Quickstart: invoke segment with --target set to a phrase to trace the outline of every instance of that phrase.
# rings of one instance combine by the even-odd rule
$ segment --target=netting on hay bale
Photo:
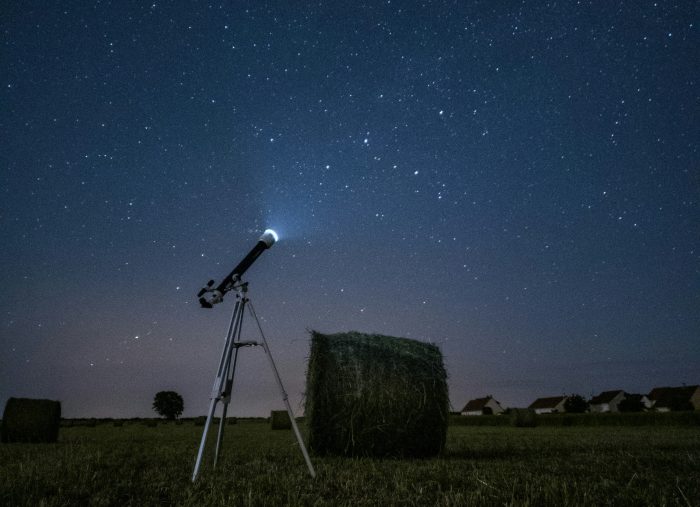
[[[392,456],[419,457],[436,455],[444,449],[449,415],[447,378],[441,351],[435,345],[408,339],[352,332],[327,335],[312,331],[311,351],[308,366],[305,411],[310,447],[316,454],[333,454],[351,456]]]
[[[42,399],[10,398],[7,402],[4,410],[2,424],[2,442],[24,442],[37,443],[42,442],[51,443],[57,441],[60,426],[61,408],[60,402]]]

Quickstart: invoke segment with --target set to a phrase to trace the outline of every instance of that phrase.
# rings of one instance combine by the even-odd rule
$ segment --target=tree
[[[627,395],[618,405],[618,410],[621,412],[641,412],[646,408],[642,400],[640,395]]]
[[[682,395],[674,395],[671,399],[668,405],[671,411],[690,411],[694,410],[694,406],[690,400],[686,396]]]
[[[182,414],[184,407],[183,398],[177,393],[173,391],[161,391],[156,393],[152,407],[158,414],[170,420],[173,420],[177,418]]]
[[[567,398],[564,404],[565,411],[569,413],[583,413],[588,411],[589,405],[585,398],[577,394],[573,394]]]

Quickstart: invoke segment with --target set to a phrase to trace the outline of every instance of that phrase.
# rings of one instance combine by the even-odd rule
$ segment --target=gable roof
[[[655,406],[662,407],[670,406],[675,402],[679,400],[685,401],[689,401],[693,395],[700,387],[697,384],[692,386],[670,387],[661,387],[652,389],[648,396],[649,399],[655,402]]]
[[[534,401],[528,408],[535,409],[550,408],[554,408],[562,402],[566,400],[567,396],[557,396],[555,397],[551,397],[539,398]]]
[[[469,401],[462,410],[462,412],[466,412],[482,410],[486,405],[494,397],[490,396],[486,396],[488,397],[474,399]]]
[[[655,388],[649,393],[648,397],[653,400],[657,400],[659,398],[672,393],[678,395],[687,395],[689,398],[700,386],[696,385],[691,386],[671,387],[663,387]]]
[[[589,403],[593,405],[601,404],[610,402],[621,393],[625,392],[621,390],[613,390],[611,391],[607,391],[603,392],[596,396],[591,399]]]

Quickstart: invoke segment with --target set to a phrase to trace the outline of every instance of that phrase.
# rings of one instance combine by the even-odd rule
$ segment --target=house
[[[490,395],[486,397],[470,400],[461,411],[461,415],[466,416],[499,414],[504,411],[499,402]]]
[[[591,412],[603,413],[604,412],[618,412],[618,404],[625,399],[626,393],[622,390],[613,390],[611,391],[605,391],[594,397],[590,400],[589,404]]]
[[[568,397],[566,396],[558,396],[554,397],[538,398],[527,408],[534,410],[536,414],[562,413],[566,411],[564,405]]]
[[[700,409],[700,386],[694,385],[692,386],[670,387],[663,387],[655,388],[649,393],[648,398],[652,401],[654,409],[658,411],[685,410],[696,410]]]

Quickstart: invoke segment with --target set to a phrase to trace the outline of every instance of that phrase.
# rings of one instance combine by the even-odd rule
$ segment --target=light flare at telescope
[[[232,289],[242,276],[265,250],[270,248],[279,238],[278,234],[272,229],[267,229],[260,237],[257,243],[249,252],[223,280],[218,286],[214,287],[214,280],[210,280],[197,294],[200,304],[204,308],[212,308],[213,305],[221,302],[226,292]],[[209,293],[208,297],[205,295]]]

